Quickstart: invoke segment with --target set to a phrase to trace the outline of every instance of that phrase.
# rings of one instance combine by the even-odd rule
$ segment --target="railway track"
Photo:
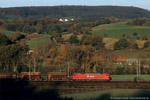
[[[150,89],[150,81],[139,81],[135,82],[130,80],[119,80],[121,81],[115,80],[111,80],[113,81],[53,81],[45,82],[47,81],[43,82],[42,81],[36,82],[31,82],[32,85],[38,87],[36,88],[43,86],[43,88],[47,89],[47,88],[49,89],[58,90],[58,92],[63,93],[77,93],[85,91],[92,91],[101,90],[118,89]]]
[[[39,90],[41,89],[44,90],[50,89],[48,90],[55,90],[59,92],[60,93],[76,93],[88,91],[104,90],[115,89],[150,89],[150,81],[147,80],[147,81],[140,80],[140,81],[135,82],[131,80],[112,80],[110,81],[14,81],[13,84],[8,84],[8,85],[4,82],[6,89],[14,89],[19,88],[17,89],[21,88],[19,89],[26,88],[31,88]],[[2,82],[0,85],[3,85]]]

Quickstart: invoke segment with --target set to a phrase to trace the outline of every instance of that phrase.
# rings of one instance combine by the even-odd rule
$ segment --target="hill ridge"
[[[108,17],[112,16],[118,18],[129,18],[146,17],[150,17],[150,11],[149,11],[145,9],[140,8],[131,6],[79,6],[73,5],[71,6],[63,5],[61,6],[40,6],[22,7],[18,7],[4,8],[0,8],[0,15],[6,16],[7,15],[13,15],[23,17],[47,17],[45,16],[51,17],[55,17],[59,18],[64,17]]]

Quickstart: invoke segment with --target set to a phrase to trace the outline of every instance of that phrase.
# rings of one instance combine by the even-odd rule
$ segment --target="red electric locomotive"
[[[102,73],[104,74],[98,73],[74,73],[72,76],[72,80],[104,80],[102,81],[106,80],[110,80],[111,78],[109,74],[107,73]]]

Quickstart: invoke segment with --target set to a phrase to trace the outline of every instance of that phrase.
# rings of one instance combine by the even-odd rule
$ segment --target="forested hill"
[[[150,17],[150,11],[143,9],[135,7],[131,7],[113,6],[57,6],[49,7],[45,6],[47,7],[23,7],[5,8],[0,8],[0,14],[1,16],[10,15],[14,15],[24,17],[47,17],[45,16],[54,17],[58,17],[56,18],[65,17],[108,17],[113,16],[119,18],[129,18],[146,17]]]

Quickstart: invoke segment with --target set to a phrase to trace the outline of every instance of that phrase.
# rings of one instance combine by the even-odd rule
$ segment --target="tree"
[[[137,36],[138,35],[135,31],[133,34],[133,36]]]
[[[85,45],[91,45],[92,41],[92,36],[90,35],[84,35],[81,40],[81,43]]]
[[[13,23],[14,24],[11,23],[9,23],[4,26],[8,29],[6,30],[12,31],[16,31],[17,25]]]
[[[132,50],[139,49],[138,46],[139,45],[135,42],[136,41],[131,39],[127,42],[130,43],[128,45],[128,49]]]
[[[144,48],[149,48],[150,46],[150,41],[146,41],[144,44]]]
[[[99,48],[103,48],[104,46],[103,42],[103,38],[99,35],[94,35],[92,41],[92,46],[96,48],[98,51]]]
[[[12,71],[17,72],[23,65],[23,64],[27,50],[27,46],[22,44],[23,45],[17,44],[12,44],[10,40],[9,41],[8,37],[2,34],[0,34],[0,70],[3,71]]]
[[[23,32],[28,33],[32,33],[36,32],[35,28],[32,26],[27,25],[23,27]]]
[[[114,44],[114,50],[123,50],[127,48],[129,44],[127,40],[124,38],[122,39],[121,39],[117,42]]]
[[[1,46],[0,47],[0,59],[1,71],[12,71],[17,72],[18,68],[23,66],[21,66],[21,65],[25,57],[26,51],[27,50],[26,47],[24,47],[20,45],[16,44],[11,44],[13,45]]]
[[[11,58],[13,66],[13,72],[18,72],[19,67],[22,67],[22,61],[23,63],[25,59],[24,58],[26,54],[27,50],[27,48],[25,45],[24,47],[20,45],[16,44],[14,45],[12,45],[11,49],[12,57]]]
[[[68,41],[71,43],[75,43],[75,44],[79,43],[79,41],[77,35],[74,35],[70,36],[70,37]]]
[[[105,33],[104,32],[104,37],[108,37],[109,36]]]
[[[56,27],[56,31],[59,33],[62,33],[62,27],[57,25]]]
[[[37,45],[35,45],[32,50],[33,50],[33,53],[31,55],[31,60],[33,64],[33,71],[36,72],[39,66],[40,68],[41,66],[41,48]]]
[[[148,40],[148,36],[147,35],[143,35],[143,40]]]
[[[3,34],[0,33],[0,46],[5,46],[11,44],[11,42],[8,37]]]
[[[124,66],[116,66],[116,74],[120,74],[118,75],[123,74],[124,74],[124,68],[125,70]]]
[[[54,30],[49,34],[55,38],[56,37],[61,37],[61,34],[59,33],[55,30]]]
[[[94,51],[93,47],[89,45],[90,46],[85,46],[82,48],[83,54],[82,58],[81,59],[82,63],[81,61],[81,71],[84,72],[90,72],[91,68],[92,66],[93,68],[93,63],[96,61],[92,62],[91,59],[92,57],[93,59],[93,53],[92,52]]]
[[[127,35],[123,34],[122,37],[125,37]]]
[[[25,38],[25,36],[19,32],[15,32],[14,34],[10,36],[10,40],[15,42],[15,41],[19,40],[23,38]]]
[[[86,35],[82,37],[81,42],[82,43],[86,45],[90,45],[96,48],[97,49],[105,47],[104,46],[103,42],[103,38],[99,35]]]

